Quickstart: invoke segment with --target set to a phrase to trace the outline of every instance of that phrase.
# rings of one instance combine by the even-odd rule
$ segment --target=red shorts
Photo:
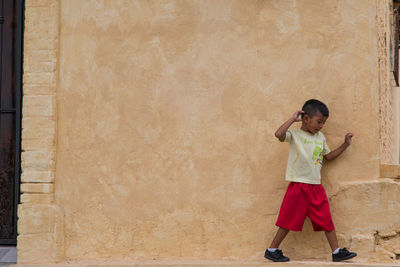
[[[324,188],[320,185],[308,184],[295,182],[291,182],[288,187],[282,203],[276,225],[285,229],[295,231],[301,231],[307,215],[311,219],[314,231],[330,231],[335,230],[330,211],[328,200]]]

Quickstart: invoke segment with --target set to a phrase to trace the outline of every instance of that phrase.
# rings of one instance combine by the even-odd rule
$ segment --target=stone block
[[[56,5],[53,4],[57,1],[53,1],[53,3],[49,5],[43,6],[38,6],[34,8],[30,8],[25,11],[26,24],[32,26],[36,26],[42,21],[46,23],[51,22],[55,24],[58,22],[55,18],[56,18],[58,14],[57,13]],[[30,35],[31,32],[26,33]]]
[[[31,128],[23,128],[22,131],[22,139],[53,139],[55,135],[55,127],[47,127],[37,128],[37,130],[36,132],[34,127]]]
[[[22,149],[25,151],[34,151],[46,149],[48,150],[53,149],[55,144],[54,141],[54,136],[49,136],[51,137],[40,139],[23,139],[22,142]]]
[[[38,263],[42,262],[45,263],[49,263],[56,262],[58,252],[55,245],[54,234],[52,233],[41,233],[39,234],[19,235],[17,239],[18,245],[18,263]]]
[[[57,39],[53,36],[45,36],[47,37],[30,35],[25,37],[24,38],[24,45],[25,51],[29,51],[30,53],[35,52],[42,50],[51,50],[55,52],[58,47],[58,39]],[[24,66],[26,66],[26,62],[24,60]],[[42,58],[38,58],[38,59],[43,61],[43,59]],[[27,58],[34,58],[31,56]]]
[[[25,32],[28,38],[35,38],[40,37],[44,38],[44,40],[55,37],[58,33],[57,26],[58,25],[56,21],[52,20],[51,19],[51,15],[52,17],[54,12],[49,12],[47,19],[44,15],[44,11],[43,13],[39,15],[45,18],[43,19],[42,19],[38,16],[34,18],[34,17],[28,15],[26,18],[26,27]],[[44,7],[43,6],[42,10],[46,10],[53,11]]]
[[[49,117],[23,117],[22,122],[22,148],[24,151],[33,150],[53,150],[55,145],[55,122],[53,118]]]
[[[399,174],[400,169],[400,165],[380,164],[380,177],[385,178],[398,178],[400,173]]]
[[[22,120],[22,138],[42,138],[47,136],[51,136],[55,135],[55,127],[56,127],[54,118],[44,117],[23,117]]]
[[[382,238],[385,238],[392,237],[397,235],[397,232],[393,230],[388,230],[386,231],[381,231],[377,234]]]
[[[29,41],[33,38],[43,37],[42,38],[44,39],[41,41],[38,39],[39,44],[43,44],[46,40],[50,39],[54,39],[57,35],[58,34],[57,23],[52,20],[48,19],[38,20],[34,20],[30,17],[27,17],[26,22],[26,37],[27,35]],[[38,49],[44,49],[45,47],[40,46]],[[45,9],[47,8],[42,8]]]
[[[64,259],[64,230],[63,213],[61,209],[56,205],[37,204],[33,205],[27,204],[21,204],[18,208],[18,215],[20,219],[19,226],[19,233],[17,241],[18,255],[18,263],[53,263],[58,262]]]
[[[371,233],[387,229],[393,225],[400,222],[400,218],[398,212],[400,209],[400,185],[390,179],[382,179],[377,181],[349,183],[343,184],[341,189],[331,199],[331,209],[333,214],[333,218],[347,218],[344,220],[335,220],[335,226],[343,232],[358,234]],[[351,215],[356,214],[356,216]]]
[[[55,73],[51,72],[44,72],[40,73],[24,73],[23,78],[23,83],[34,84],[49,84],[54,85],[55,83]]]
[[[55,97],[51,95],[42,95],[38,96],[26,96],[25,95],[22,109],[23,115],[23,116],[28,117],[44,116],[49,117],[55,116]]]
[[[38,171],[27,169],[28,170],[24,170],[21,175],[21,179],[22,183],[30,183],[28,182],[37,183],[50,183],[54,182],[54,172],[52,171]]]
[[[49,72],[53,73],[56,69],[56,62],[54,61],[50,61],[36,60],[32,59],[30,60],[25,60],[24,63],[24,71],[31,73]]]
[[[54,43],[49,41],[49,39],[56,40],[58,33],[58,21],[54,18],[57,14],[57,9],[53,8],[41,7],[42,8],[27,9],[25,13],[25,22],[24,43],[25,41],[25,37],[28,44],[27,49],[53,49],[56,48],[51,46],[45,43]],[[32,46],[32,40],[35,40],[35,44],[39,46]]]
[[[18,230],[20,234],[25,234],[52,233],[54,231],[56,215],[56,211],[53,205],[34,204],[24,204],[20,205],[19,204],[18,213],[19,218],[18,223]]]
[[[26,75],[32,73],[32,71],[28,71],[25,66],[26,63],[37,61],[42,62],[56,62],[57,50],[55,49],[44,49],[38,50],[37,46],[33,49],[29,50],[29,52],[26,50],[29,48],[30,44],[28,42],[28,46],[25,50],[27,54],[28,53],[24,58],[24,72]],[[24,79],[24,84],[29,84],[29,80]],[[37,72],[36,70],[33,72]],[[28,78],[30,78],[29,75]]]
[[[21,185],[21,191],[22,193],[26,192],[33,193],[52,193],[54,188],[54,186],[53,184],[45,183],[24,183],[22,184]]]
[[[32,204],[36,203],[41,204],[52,204],[54,201],[54,196],[53,194],[35,193],[23,193],[22,195],[21,193],[20,199],[21,203],[26,204]]]
[[[57,18],[58,14],[57,1],[53,1],[51,5],[42,6],[38,6],[34,8],[29,8],[25,10],[25,27],[24,40],[25,42],[25,37],[28,43],[33,39],[37,40],[36,44],[38,45],[35,49],[46,49],[47,47],[46,42],[50,39],[55,39],[58,35],[58,22]]]
[[[47,7],[51,7],[49,6],[53,5],[59,1],[57,0],[29,0],[25,2],[26,7],[43,7],[41,6]]]
[[[21,166],[23,171],[28,168],[31,168],[32,170],[39,171],[43,171],[54,170],[55,164],[54,160],[55,154],[56,153],[52,150],[44,150],[40,151],[26,151],[22,153],[21,158]]]
[[[54,95],[56,91],[56,90],[55,86],[41,85],[25,84],[23,90],[24,90],[24,94],[25,96],[34,95]]]

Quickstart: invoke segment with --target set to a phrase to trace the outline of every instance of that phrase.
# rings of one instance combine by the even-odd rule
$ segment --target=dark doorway
[[[20,171],[21,115],[21,94],[22,56],[22,42],[23,16],[24,0],[0,0],[0,97],[0,245],[16,245],[17,237],[17,206],[19,202]]]

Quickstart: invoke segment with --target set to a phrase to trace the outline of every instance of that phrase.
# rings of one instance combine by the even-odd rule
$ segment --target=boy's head
[[[315,99],[311,99],[307,101],[306,101],[302,108],[304,112],[302,115],[302,129],[309,132],[314,134],[321,130],[326,121],[329,116],[329,111],[326,105],[320,101]]]

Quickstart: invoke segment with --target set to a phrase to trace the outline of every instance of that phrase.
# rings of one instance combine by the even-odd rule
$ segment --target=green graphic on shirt
[[[313,155],[312,159],[315,160],[319,159],[320,160],[322,156],[320,156],[320,155],[323,150],[320,146],[316,146],[314,152],[313,151]]]

